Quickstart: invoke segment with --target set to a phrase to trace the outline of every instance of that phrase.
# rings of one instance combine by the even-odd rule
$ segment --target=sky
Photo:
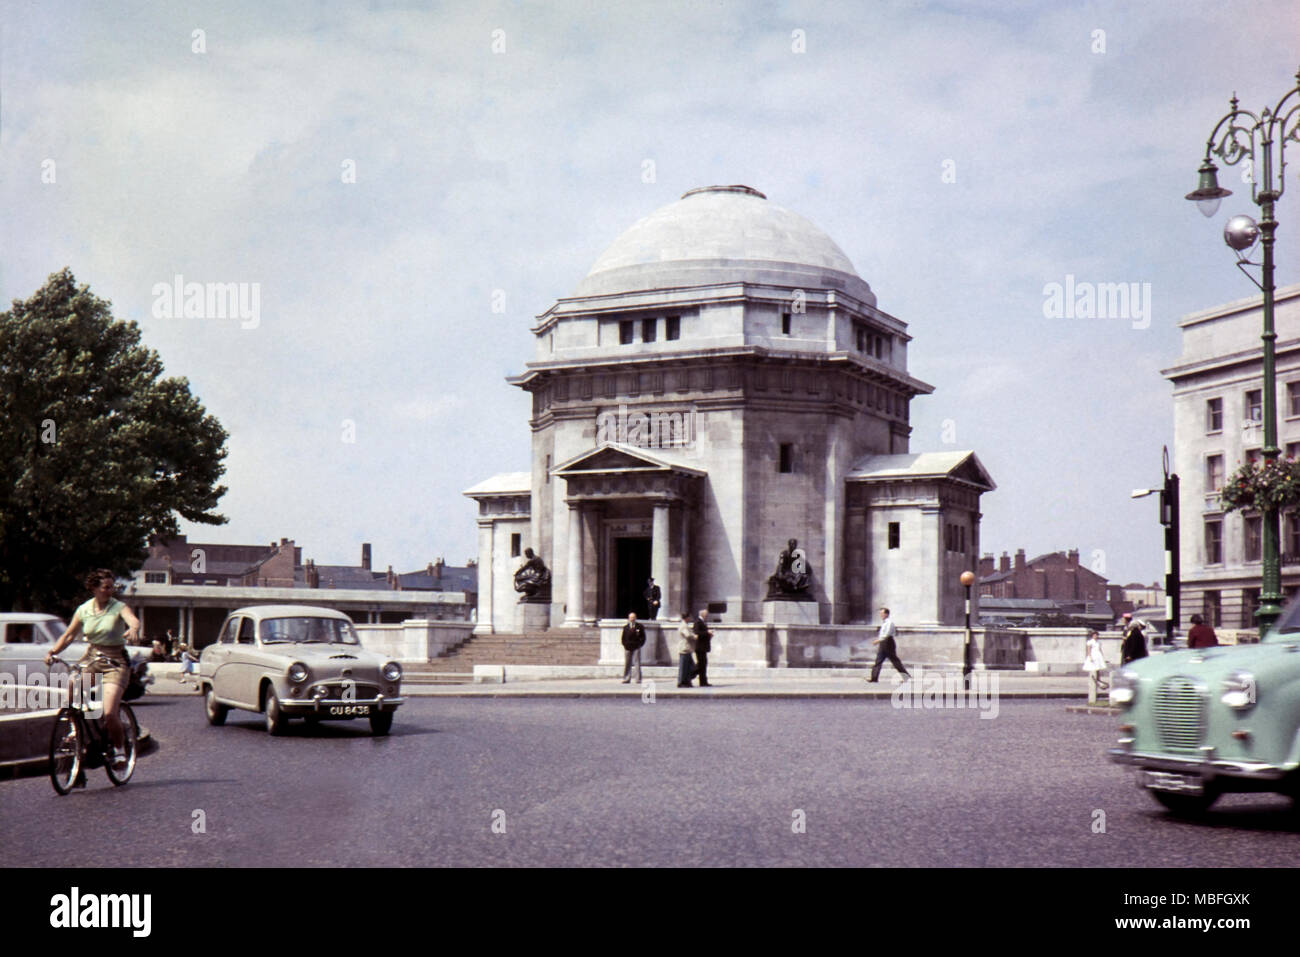
[[[376,568],[419,569],[439,556],[456,566],[477,554],[476,506],[460,492],[496,473],[529,469],[528,394],[504,382],[532,360],[534,318],[575,288],[604,249],[636,221],[697,185],[746,183],[826,230],[878,296],[878,307],[910,324],[909,372],[937,388],[912,402],[912,451],[973,448],[999,485],[982,499],[982,550],[1037,553],[1074,548],[1112,582],[1155,581],[1164,571],[1155,499],[1129,496],[1161,481],[1161,446],[1173,442],[1172,386],[1160,373],[1179,359],[1181,316],[1253,294],[1219,235],[1229,214],[1254,213],[1240,166],[1219,174],[1234,194],[1210,221],[1187,201],[1207,138],[1235,91],[1252,110],[1277,103],[1300,68],[1300,3],[1263,0],[1087,3],[898,2],[774,3],[9,3],[0,25],[0,302],[27,298],[63,266],[128,320],[230,433],[224,526],[182,525],[191,540],[241,544],[292,538],[319,564],[355,564],[370,541]],[[1051,316],[1050,286],[1068,283],[1137,283],[1144,309],[1127,317]],[[169,315],[161,291],[181,275],[186,282],[247,283],[245,317]],[[1300,281],[1297,154],[1278,213],[1278,286]]]

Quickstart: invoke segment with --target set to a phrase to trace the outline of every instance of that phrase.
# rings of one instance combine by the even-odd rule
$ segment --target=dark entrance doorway
[[[625,618],[632,611],[641,619],[647,618],[647,605],[643,595],[651,570],[651,538],[621,537],[615,539],[615,617]]]

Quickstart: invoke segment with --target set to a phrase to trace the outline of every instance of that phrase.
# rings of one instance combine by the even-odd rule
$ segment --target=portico
[[[691,519],[705,471],[618,443],[609,443],[575,457],[553,469],[551,475],[566,482],[567,542],[564,623],[571,626],[591,625],[601,618],[624,618],[630,611],[647,618],[647,609],[643,596],[647,579],[652,576],[661,587],[660,620],[679,614],[689,597],[684,591],[689,558]]]

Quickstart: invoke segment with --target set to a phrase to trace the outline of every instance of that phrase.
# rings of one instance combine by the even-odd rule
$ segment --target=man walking
[[[661,605],[661,599],[662,595],[660,586],[657,585],[652,577],[647,580],[647,586],[643,593],[643,597],[646,601],[648,612],[648,620],[657,620],[657,616]]]
[[[898,657],[896,651],[896,627],[890,617],[890,610],[884,606],[880,610],[881,623],[877,638],[872,643],[879,646],[870,678],[866,680],[870,683],[876,683],[883,663],[887,660],[891,662],[897,671],[906,679],[911,677]]]
[[[622,683],[629,683],[635,670],[635,680],[638,684],[642,682],[641,667],[641,649],[644,645],[646,640],[644,625],[638,621],[634,611],[628,615],[628,623],[622,628],[621,642],[625,650],[625,667]]]
[[[699,687],[710,687],[707,677],[707,657],[711,647],[711,640],[712,632],[707,626],[707,607],[699,611],[694,627],[695,639],[695,655],[696,661],[695,672],[699,679]]]

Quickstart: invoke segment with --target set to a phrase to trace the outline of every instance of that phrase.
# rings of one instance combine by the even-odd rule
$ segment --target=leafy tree
[[[141,567],[150,535],[170,537],[180,533],[176,513],[193,522],[222,525],[227,519],[213,511],[227,488],[215,484],[224,471],[226,432],[193,396],[185,378],[160,378],[164,368],[157,352],[141,345],[138,325],[113,319],[110,303],[97,298],[65,268],[26,301],[14,300],[9,311],[0,313],[0,609],[68,610],[81,592],[86,571],[102,566],[124,575]]]

